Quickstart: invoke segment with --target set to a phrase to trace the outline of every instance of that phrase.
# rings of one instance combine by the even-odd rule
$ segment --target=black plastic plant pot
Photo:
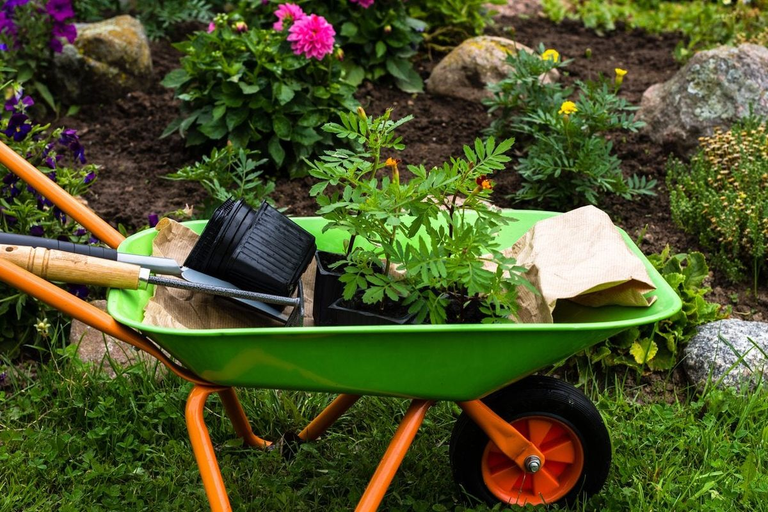
[[[398,317],[393,317],[378,313],[351,308],[341,305],[344,299],[339,299],[328,307],[328,314],[331,318],[334,325],[402,325],[410,323],[415,315],[406,313]]]
[[[332,315],[329,315],[328,307],[342,296],[343,286],[339,279],[344,272],[339,269],[332,269],[328,266],[344,258],[344,255],[322,251],[316,251],[315,256],[316,265],[315,282],[313,301],[313,313],[314,323],[316,326],[329,325],[333,322]]]
[[[235,201],[229,199],[216,210],[187,259],[184,265],[199,271],[228,281],[242,289],[283,296],[292,295],[302,274],[309,264],[316,248],[314,236],[264,202],[258,210],[253,210],[241,200]]]

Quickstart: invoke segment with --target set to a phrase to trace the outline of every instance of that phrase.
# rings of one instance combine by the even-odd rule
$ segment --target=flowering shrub
[[[517,168],[524,182],[515,197],[521,200],[547,201],[559,208],[572,207],[584,202],[596,205],[603,194],[612,193],[629,199],[639,194],[651,194],[656,181],[634,176],[628,180],[622,176],[619,159],[612,153],[612,143],[602,136],[605,132],[620,130],[636,131],[644,123],[633,120],[631,112],[637,109],[616,95],[626,74],[625,70],[616,68],[616,76],[612,83],[601,76],[597,82],[575,82],[580,94],[572,100],[566,100],[574,92],[556,83],[539,78],[555,69],[562,69],[568,62],[563,62],[557,51],[540,48],[537,54],[519,50],[507,58],[512,67],[508,78],[489,87],[495,96],[486,102],[492,112],[499,111],[501,115],[491,125],[490,132],[496,134],[512,133],[527,136],[532,140],[526,157],[521,159]]]
[[[47,69],[53,58],[53,54],[61,52],[63,47],[63,41],[74,42],[77,32],[71,18],[75,15],[69,0],[6,0],[0,10],[0,65],[16,70],[16,80],[22,83],[30,82],[45,101],[55,110],[54,99],[45,83]]]
[[[743,278],[746,271],[751,269],[756,287],[758,276],[764,270],[768,256],[768,160],[768,132],[765,121],[748,117],[736,124],[727,132],[717,130],[713,136],[701,139],[700,148],[688,165],[676,158],[669,161],[667,178],[670,191],[670,203],[673,217],[685,230],[698,236],[702,245],[713,252],[713,265],[723,270],[730,279],[736,281]]]
[[[273,192],[275,185],[273,181],[265,181],[261,179],[262,171],[258,169],[268,161],[266,159],[254,160],[259,153],[241,148],[237,150],[230,144],[221,149],[214,149],[211,154],[193,165],[185,167],[174,173],[167,175],[167,179],[193,181],[201,184],[208,194],[210,201],[204,205],[204,209],[201,213],[202,218],[210,218],[216,208],[229,198],[242,199],[250,206],[256,208]]]
[[[75,131],[61,128],[51,131],[47,127],[34,124],[28,118],[26,109],[35,102],[17,85],[9,88],[0,125],[0,140],[40,169],[73,196],[80,196],[86,191],[96,177],[96,166],[87,164],[83,147]],[[0,164],[0,231],[62,239],[81,243],[89,240],[89,234],[80,226],[68,219],[65,214],[6,168]],[[58,328],[67,321],[60,313],[0,283],[0,355],[12,356],[24,345],[40,346],[51,334],[50,327]],[[68,289],[79,296],[88,295],[87,287],[71,285]]]
[[[340,279],[345,285],[343,298],[350,300],[360,291],[363,303],[378,304],[387,299],[401,303],[421,322],[428,318],[430,322],[464,321],[469,311],[478,310],[487,321],[504,321],[516,308],[516,287],[525,282],[514,260],[501,255],[496,235],[508,220],[486,203],[493,185],[488,176],[503,168],[510,159],[504,154],[512,147],[512,138],[496,144],[493,138],[484,143],[478,139],[473,147],[464,147],[465,158],[455,158],[439,167],[406,166],[413,176],[408,182],[401,181],[398,158],[382,158],[382,150],[400,151],[405,147],[394,131],[411,117],[392,122],[389,110],[382,117],[370,118],[360,109],[358,114],[341,115],[342,124],[330,123],[323,128],[341,139],[352,139],[362,146],[359,151],[336,150],[314,162],[310,173],[321,181],[310,190],[321,206],[317,213],[330,221],[326,229],[341,229],[352,235],[345,259],[340,262],[345,272]],[[492,263],[493,271],[485,267]]]
[[[256,149],[269,158],[269,169],[288,169],[292,174],[301,171],[301,159],[317,152],[317,146],[330,142],[330,136],[316,130],[338,109],[355,108],[357,104],[353,97],[354,87],[340,80],[342,71],[340,63],[333,53],[333,27],[320,17],[311,15],[300,19],[282,17],[281,30],[248,27],[246,23],[230,16],[219,15],[206,31],[196,32],[189,40],[176,45],[185,55],[181,60],[182,68],[170,72],[163,81],[164,86],[176,89],[176,97],[182,100],[182,115],[167,128],[164,135],[179,131],[187,140],[188,145],[230,141],[235,147]]]
[[[336,28],[336,40],[342,50],[345,81],[357,86],[365,79],[376,81],[386,76],[391,76],[398,87],[407,92],[422,92],[423,82],[410,61],[422,40],[422,33],[426,26],[423,22],[409,16],[406,3],[401,0],[335,0],[331,2],[315,0],[297,0],[287,4],[285,0],[273,0],[269,3],[258,0],[247,0],[238,8],[243,17],[263,26],[272,26],[275,21],[275,13],[279,17],[289,9],[297,9],[302,12],[313,12],[321,15]]]

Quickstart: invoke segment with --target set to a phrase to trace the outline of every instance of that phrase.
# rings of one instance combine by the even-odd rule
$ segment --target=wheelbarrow
[[[234,387],[248,387],[333,393],[339,395],[297,435],[301,442],[314,441],[363,395],[408,398],[410,404],[355,510],[376,511],[430,407],[438,400],[452,400],[463,410],[454,427],[449,452],[453,475],[468,493],[491,503],[547,505],[554,503],[567,504],[600,491],[607,477],[611,459],[611,442],[603,420],[593,404],[577,389],[556,379],[530,375],[628,328],[665,319],[681,309],[680,299],[624,232],[627,245],[643,261],[657,289],[655,302],[648,308],[609,307],[589,308],[566,302],[558,306],[558,324],[495,324],[292,327],[210,330],[177,330],[141,324],[143,311],[154,290],[109,290],[106,313],[19,267],[0,259],[0,280],[89,325],[154,356],[178,376],[195,384],[186,403],[186,420],[192,447],[212,511],[232,510],[203,414],[208,396],[217,392],[238,436],[249,446],[269,450],[274,444],[253,434]],[[155,230],[142,231],[127,239],[1,142],[0,161],[107,245],[124,252],[149,255]],[[557,214],[532,211],[509,211],[519,221],[508,224],[500,235],[503,245],[508,247],[537,221]],[[315,235],[319,250],[341,250],[343,239],[332,232],[322,233],[323,219],[308,217],[293,220]],[[206,223],[197,220],[187,225],[199,233]]]

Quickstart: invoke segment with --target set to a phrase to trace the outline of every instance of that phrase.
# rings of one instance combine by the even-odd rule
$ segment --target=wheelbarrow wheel
[[[503,454],[466,413],[462,413],[455,424],[451,437],[449,455],[455,481],[471,495],[493,505],[499,502],[518,505],[571,504],[581,497],[587,497],[599,492],[606,480],[611,462],[611,444],[609,435],[600,414],[590,400],[575,387],[553,378],[538,376],[531,376],[483,398],[483,402],[535,444],[545,457],[545,462],[537,473],[528,473],[518,468],[514,462]]]

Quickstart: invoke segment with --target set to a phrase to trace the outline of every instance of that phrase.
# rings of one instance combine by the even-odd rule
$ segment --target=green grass
[[[19,380],[15,387],[0,393],[0,511],[207,510],[208,506],[186,432],[183,411],[190,385],[170,376],[156,384],[142,367],[131,368],[112,381],[91,374],[72,358],[70,349],[39,368],[36,380]],[[602,412],[612,436],[615,454],[612,470],[603,492],[579,506],[578,510],[768,510],[768,401],[761,391],[744,396],[715,390],[672,404],[639,405],[635,390],[627,390],[615,376],[605,391],[599,393],[594,383],[586,390]],[[302,445],[293,458],[241,447],[215,398],[210,401],[206,416],[234,510],[283,511],[353,510],[407,405],[405,400],[364,397],[318,442]],[[458,407],[444,403],[432,408],[380,509],[390,511],[490,510],[466,499],[451,479],[447,446]],[[239,392],[256,433],[273,440],[285,431],[298,431],[333,398],[327,395],[253,390]]]

